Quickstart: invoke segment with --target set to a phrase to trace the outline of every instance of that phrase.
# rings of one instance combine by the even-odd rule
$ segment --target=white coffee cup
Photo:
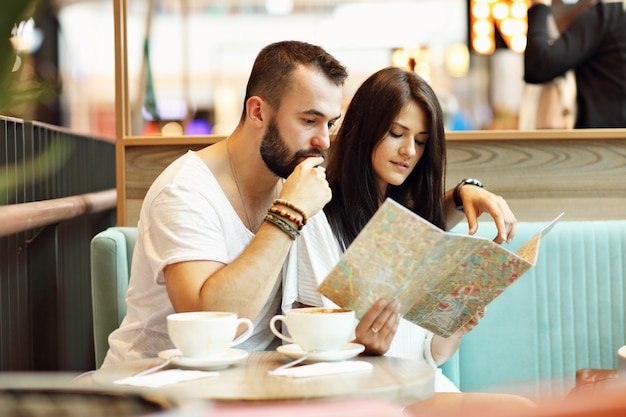
[[[278,337],[288,342],[296,344],[305,352],[314,351],[338,351],[353,337],[356,323],[354,311],[347,309],[310,307],[312,308],[298,308],[290,310],[284,315],[275,315],[270,321],[270,330]],[[276,322],[283,321],[283,329],[285,327],[290,336],[281,333],[276,327]]]
[[[626,344],[618,349],[618,370],[619,374],[624,376],[625,378],[626,376]]]
[[[241,344],[253,334],[253,323],[248,318],[238,318],[236,314],[231,312],[219,312],[202,311],[198,312],[186,312],[167,315],[167,327],[169,336],[173,343],[181,352],[186,357],[194,358],[217,357],[224,355],[228,348]],[[246,330],[239,337],[235,338],[238,329],[241,324],[246,325]]]

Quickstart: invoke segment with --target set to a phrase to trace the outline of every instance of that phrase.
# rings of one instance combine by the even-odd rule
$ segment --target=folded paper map
[[[538,232],[515,253],[486,238],[445,232],[394,201],[387,199],[344,253],[338,263],[318,287],[319,292],[341,307],[353,309],[359,318],[365,314],[378,298],[383,298],[390,302],[396,299],[401,303],[401,316],[439,335],[447,337],[465,324],[482,308],[494,299],[521,276],[536,264],[541,237],[547,233],[563,213]]]

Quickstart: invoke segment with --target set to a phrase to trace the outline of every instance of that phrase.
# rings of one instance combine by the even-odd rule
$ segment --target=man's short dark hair
[[[342,86],[349,72],[336,58],[319,46],[299,41],[280,41],[266,46],[260,51],[255,60],[247,86],[241,120],[245,119],[246,111],[245,103],[251,96],[260,96],[272,106],[278,108],[282,97],[291,84],[291,77],[294,71],[301,65],[316,68],[336,85]]]

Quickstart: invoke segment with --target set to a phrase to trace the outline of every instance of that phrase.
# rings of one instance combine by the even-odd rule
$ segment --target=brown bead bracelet
[[[303,210],[292,203],[290,201],[282,199],[276,199],[273,201],[273,205],[282,205],[295,211],[302,216],[302,225],[306,225],[308,218],[307,214]]]
[[[284,218],[290,221],[296,225],[298,230],[302,230],[304,223],[299,218],[285,210],[279,208],[275,206],[272,206],[268,211],[276,215]]]

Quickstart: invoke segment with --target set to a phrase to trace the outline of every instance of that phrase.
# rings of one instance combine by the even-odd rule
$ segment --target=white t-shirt
[[[119,328],[108,337],[110,347],[103,365],[109,365],[117,362],[157,356],[160,351],[174,348],[167,334],[166,316],[174,311],[165,289],[163,269],[166,265],[184,261],[208,260],[229,264],[247,247],[254,236],[241,221],[212,173],[205,164],[193,151],[189,151],[167,167],[151,186],[144,199],[138,224],[138,239],[134,250],[130,281],[126,299],[127,313]],[[281,283],[278,277],[269,302],[254,322],[255,329],[252,337],[237,347],[249,351],[267,349],[275,338],[269,329],[269,321],[272,316],[279,313]]]
[[[295,302],[307,305],[323,305],[328,307],[335,306],[331,301],[317,293],[316,289],[339,260],[343,252],[333,232],[323,211],[309,219],[306,226],[302,229],[301,234],[292,247],[289,257],[289,261],[283,269],[283,310]],[[435,368],[435,392],[459,392],[458,388],[441,372],[431,354],[431,345],[433,333],[402,318],[397,332],[386,355],[411,359],[426,363]],[[292,261],[297,257],[297,262]]]

